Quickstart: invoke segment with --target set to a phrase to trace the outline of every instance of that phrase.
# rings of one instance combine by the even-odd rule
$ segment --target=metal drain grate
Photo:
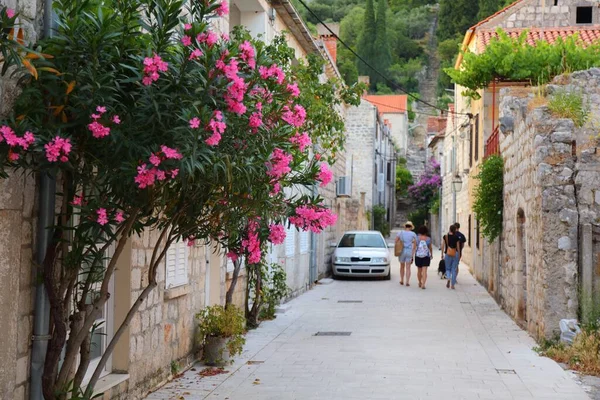
[[[360,300],[338,300],[338,303],[361,303],[364,301]]]
[[[251,360],[247,362],[248,365],[252,365],[263,364],[264,362],[265,361],[261,361]]]
[[[497,373],[500,374],[516,374],[515,370],[511,369],[496,369]]]
[[[350,336],[351,334],[351,332],[342,332],[332,331],[326,332],[328,331],[324,332],[318,332],[313,336]]]

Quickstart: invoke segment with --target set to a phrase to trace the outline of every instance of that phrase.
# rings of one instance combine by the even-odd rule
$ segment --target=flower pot
[[[204,347],[203,356],[204,360],[207,365],[222,366],[229,364],[231,360],[227,344],[229,340],[228,338],[218,337],[207,337],[205,343]]]

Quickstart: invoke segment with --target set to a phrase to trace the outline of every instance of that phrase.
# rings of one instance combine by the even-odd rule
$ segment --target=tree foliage
[[[565,39],[559,38],[552,44],[545,41],[538,41],[534,47],[526,42],[527,36],[527,31],[523,32],[516,38],[509,37],[505,32],[497,30],[498,38],[492,40],[483,53],[477,54],[469,52],[464,54],[461,69],[446,68],[446,72],[455,83],[466,88],[464,95],[474,98],[479,98],[478,90],[487,87],[492,80],[497,79],[507,81],[526,81],[534,85],[544,84],[563,73],[586,69],[600,65],[600,44],[593,44],[586,47],[582,46],[578,35],[569,36]]]
[[[473,210],[480,224],[480,228],[483,236],[491,242],[497,238],[502,232],[503,216],[503,160],[501,156],[494,155],[485,159],[482,164],[480,171],[476,178],[479,182],[475,190],[475,200],[473,206]]]

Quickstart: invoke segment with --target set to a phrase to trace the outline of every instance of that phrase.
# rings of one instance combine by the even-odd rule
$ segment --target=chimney
[[[332,23],[327,25],[335,35],[332,34],[325,26],[321,24],[317,24],[317,31],[320,39],[323,43],[327,51],[335,64],[337,61],[337,36],[339,36],[339,24],[334,24]]]

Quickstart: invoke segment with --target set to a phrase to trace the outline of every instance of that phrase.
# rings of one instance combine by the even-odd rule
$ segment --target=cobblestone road
[[[147,400],[180,399],[276,400],[299,399],[349,400],[354,399],[444,399],[550,399],[587,400],[588,396],[569,374],[550,359],[540,357],[531,349],[537,344],[500,310],[494,301],[463,267],[456,290],[448,290],[432,268],[427,290],[418,289],[414,269],[411,287],[400,286],[396,262],[391,281],[338,281],[317,287],[289,303],[289,310],[249,333],[243,356],[222,375],[202,378],[197,373],[204,367],[199,364],[182,377],[149,396]],[[350,336],[321,337],[314,334],[326,331],[351,332]]]

